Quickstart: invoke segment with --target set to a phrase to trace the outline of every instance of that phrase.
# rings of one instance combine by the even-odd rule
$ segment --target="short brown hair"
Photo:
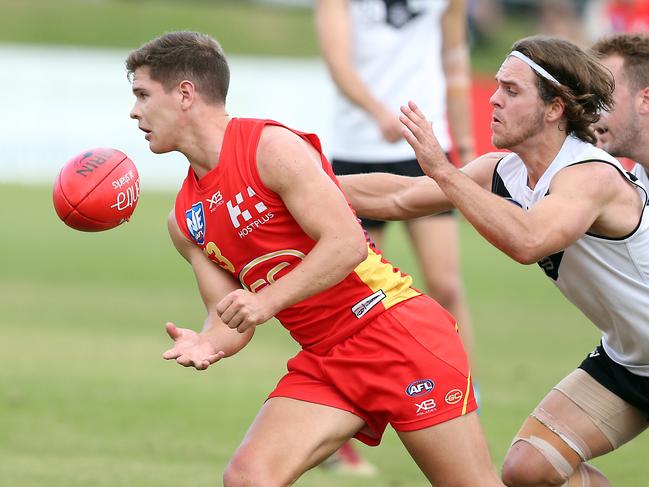
[[[627,78],[632,88],[639,90],[645,87],[649,86],[649,36],[645,34],[633,33],[626,33],[605,37],[597,41],[591,48],[595,55],[600,59],[608,56],[617,55],[623,58],[624,62],[623,67],[623,71]]]
[[[599,118],[600,110],[610,110],[613,105],[614,80],[610,73],[597,60],[592,54],[585,52],[573,43],[563,39],[545,36],[532,36],[517,41],[512,49],[522,53],[544,68],[559,81],[559,85],[537,74],[537,83],[540,97],[545,103],[549,103],[556,97],[561,98],[565,105],[564,114],[566,121],[566,132],[574,135],[585,142],[596,143],[596,137],[591,127]]]
[[[187,31],[168,32],[146,43],[130,53],[126,60],[127,77],[131,80],[136,69],[144,66],[149,67],[151,79],[160,82],[167,91],[185,79],[192,81],[195,85],[197,90],[207,101],[215,103],[225,103],[229,86],[230,75],[228,64],[220,44],[213,38],[203,33]]]

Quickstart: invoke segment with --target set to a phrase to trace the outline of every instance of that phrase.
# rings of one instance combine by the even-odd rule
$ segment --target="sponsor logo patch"
[[[360,301],[351,308],[352,311],[357,318],[361,318],[363,316],[384,299],[386,296],[383,290],[379,289],[378,291]]]
[[[228,210],[231,221],[235,229],[238,229],[244,222],[248,222],[254,218],[250,210],[254,209],[257,215],[261,215],[267,211],[267,207],[259,198],[251,187],[247,187],[245,192],[238,192],[232,200],[227,201],[226,205]],[[243,207],[244,201],[246,201],[246,207]],[[243,196],[247,193],[247,197]]]
[[[416,414],[419,416],[430,413],[431,412],[437,410],[437,406],[434,399],[428,399],[420,403],[415,405],[417,408]]]
[[[450,405],[456,404],[462,400],[464,395],[462,391],[458,389],[455,389],[448,391],[445,397],[445,402]]]
[[[428,379],[421,379],[410,383],[406,388],[406,394],[411,397],[416,397],[425,395],[431,392],[434,388],[435,384],[432,380]]]
[[[191,236],[197,244],[202,245],[204,244],[205,236],[205,218],[202,201],[192,205],[191,209],[186,211],[186,223]]]
[[[223,204],[223,197],[220,191],[216,191],[210,198],[206,199],[206,201],[209,205],[209,208],[208,208],[211,212],[215,211],[216,207],[217,207]]]

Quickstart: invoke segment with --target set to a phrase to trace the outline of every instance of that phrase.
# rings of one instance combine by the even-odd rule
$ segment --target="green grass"
[[[241,1],[129,1],[101,0],[96,1],[78,0],[0,0],[0,42],[9,42],[134,48],[142,43],[167,31],[188,29],[201,31],[212,35],[220,41],[227,53],[281,54],[292,56],[315,56],[318,51],[313,30],[311,10],[305,9],[281,9],[256,5]]]
[[[114,230],[96,234],[77,233],[60,223],[53,212],[49,188],[3,185],[0,189],[0,226],[4,234],[0,242],[0,333],[3,352],[0,373],[0,485],[11,487],[160,487],[182,485],[190,478],[194,487],[219,485],[222,470],[265,397],[285,370],[285,362],[298,348],[275,321],[259,327],[254,341],[237,356],[201,374],[163,361],[160,356],[169,343],[162,326],[167,319],[198,329],[204,315],[189,268],[169,243],[164,224],[173,194],[144,193],[132,221]],[[526,269],[506,259],[462,224],[465,278],[476,328],[477,350],[476,370],[483,396],[481,416],[495,464],[500,465],[508,444],[522,421],[549,388],[580,361],[597,341],[597,332],[567,303],[533,265]],[[342,477],[317,469],[306,474],[297,484],[311,487],[338,486],[419,487],[427,484],[391,431],[378,448],[363,448],[364,454],[381,468],[381,476],[370,481]],[[649,448],[649,437],[645,435],[595,464],[608,473],[615,487],[637,487],[645,483],[644,459]],[[390,227],[387,254],[420,282],[420,276],[398,225]]]

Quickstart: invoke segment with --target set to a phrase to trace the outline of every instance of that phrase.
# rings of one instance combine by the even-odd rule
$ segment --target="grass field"
[[[162,326],[168,320],[199,329],[204,314],[189,268],[173,250],[165,231],[165,219],[174,194],[144,192],[132,222],[112,231],[98,234],[75,233],[55,218],[49,188],[0,184],[0,227],[5,235],[0,241],[0,487],[168,487],[191,483],[192,487],[218,486],[223,468],[267,394],[285,370],[285,362],[298,348],[275,321],[259,327],[254,341],[236,357],[200,374],[160,359],[169,343]],[[525,268],[510,261],[481,240],[467,225],[463,225],[463,255],[467,290],[475,322],[477,344],[475,370],[482,392],[481,416],[495,464],[500,465],[509,442],[524,418],[552,385],[575,366],[596,343],[599,335],[558,293],[535,266]],[[241,1],[63,0],[0,0],[0,42],[132,47],[164,31],[185,28],[205,31],[219,37],[228,53],[317,56],[310,10],[269,9]],[[427,484],[390,431],[379,448],[362,448],[365,455],[382,469],[380,478],[368,480],[342,477],[316,469],[297,483],[309,487],[339,486],[418,487]],[[595,464],[608,473],[615,487],[646,487],[646,460],[649,435],[645,435]],[[475,69],[493,72],[513,39],[532,33],[529,22],[507,24],[492,46],[478,46],[473,56]],[[386,255],[420,282],[420,276],[399,226],[391,226]]]
[[[307,9],[275,8],[253,4],[249,2],[228,0],[203,1],[191,0],[177,1],[154,1],[150,0],[128,1],[102,0],[97,1],[77,0],[22,0],[18,2],[11,0],[0,0],[0,4],[3,14],[0,18],[0,42],[16,42],[134,48],[142,43],[167,31],[188,29],[206,32],[220,40],[227,53],[279,54],[293,56],[318,55],[313,26],[311,11]]]
[[[0,273],[0,333],[3,352],[0,373],[0,484],[4,487],[172,487],[189,482],[195,487],[219,486],[221,471],[265,397],[284,370],[285,360],[298,349],[275,321],[259,327],[254,341],[238,355],[201,374],[163,361],[160,356],[168,343],[162,324],[167,320],[198,328],[204,316],[190,271],[168,242],[164,221],[174,195],[144,192],[132,222],[112,231],[95,234],[78,233],[64,226],[54,215],[49,188],[4,185],[0,187],[0,214],[2,269]],[[476,324],[478,348],[475,371],[482,389],[482,418],[495,464],[500,465],[509,441],[525,416],[555,382],[574,367],[597,342],[597,333],[558,293],[535,266],[525,268],[510,262],[463,225],[463,249],[466,284]],[[338,486],[419,487],[427,484],[392,433],[388,433],[380,447],[362,449],[369,459],[381,467],[381,477],[370,480],[343,477],[316,469],[297,483],[304,486]],[[644,435],[596,464],[609,474],[615,487],[647,486],[645,458],[649,447],[649,435]],[[386,253],[419,281],[419,275],[398,226],[391,227]]]

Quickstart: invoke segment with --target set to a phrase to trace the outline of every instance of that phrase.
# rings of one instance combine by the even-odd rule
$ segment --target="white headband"
[[[512,51],[508,56],[512,56],[517,58],[524,62],[528,65],[537,73],[546,79],[558,85],[562,85],[559,81],[547,71],[527,56],[522,53],[518,51]]]

